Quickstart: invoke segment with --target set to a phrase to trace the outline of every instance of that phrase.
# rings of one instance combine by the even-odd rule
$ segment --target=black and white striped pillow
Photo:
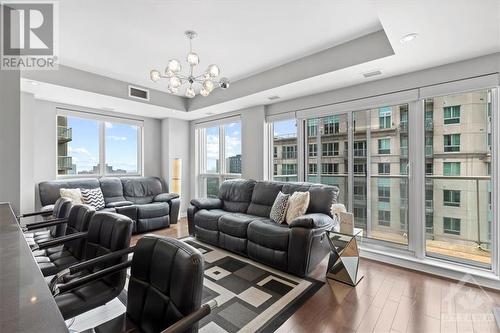
[[[270,218],[275,222],[280,224],[284,222],[285,220],[286,215],[288,207],[288,203],[290,195],[289,194],[285,194],[280,191],[277,196],[274,202],[270,212]]]
[[[93,189],[81,189],[82,199],[83,199],[83,203],[91,206],[98,210],[105,208],[105,203],[104,199],[103,194],[100,188],[97,188]]]

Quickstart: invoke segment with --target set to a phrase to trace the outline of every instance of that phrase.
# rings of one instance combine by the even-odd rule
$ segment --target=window
[[[316,157],[317,155],[317,144],[309,144],[308,147],[308,153],[309,157]]]
[[[277,147],[273,147],[273,157],[276,158],[278,157],[278,151]]]
[[[317,164],[310,163],[309,165],[308,163],[308,169],[309,174],[313,175],[317,174]]]
[[[433,163],[426,163],[425,170],[426,175],[432,175],[433,173]]]
[[[354,199],[363,200],[365,199],[366,193],[366,186],[363,184],[356,185],[355,183],[353,190],[354,192]]]
[[[458,235],[460,235],[461,227],[461,219],[457,218],[443,217],[443,232],[447,234]]]
[[[354,164],[354,173],[357,174],[365,174],[366,171],[365,164]]]
[[[338,156],[339,154],[339,144],[338,142],[334,142],[333,147],[333,152],[334,156]]]
[[[386,138],[388,139],[379,139],[378,142],[378,154],[390,154],[390,139]]]
[[[426,136],[425,139],[425,156],[428,157],[432,157],[433,153],[433,137],[431,136]]]
[[[242,167],[241,162],[241,123],[237,121],[197,129],[198,142],[199,165],[198,186],[199,196],[216,197],[218,193],[219,186],[224,180],[228,179],[241,177],[241,171]],[[278,152],[273,150],[273,155]]]
[[[313,137],[317,135],[318,119],[309,119],[307,123],[307,129],[308,135],[309,137]]]
[[[326,135],[331,134],[335,134],[339,133],[340,129],[339,124],[339,117],[337,116],[329,116],[324,118],[324,134]]]
[[[443,108],[444,116],[444,123],[445,125],[450,124],[459,124],[460,122],[460,105],[457,105],[453,106],[447,106]]]
[[[390,223],[391,215],[390,211],[384,210],[378,210],[378,223],[381,227],[382,226],[390,227]]]
[[[460,151],[460,134],[447,134],[449,135],[444,135],[444,152],[456,152]]]
[[[297,173],[297,165],[295,164],[282,164],[282,174],[285,175],[296,175]]]
[[[378,163],[378,173],[381,174],[390,174],[390,163]]]
[[[461,174],[461,162],[443,162],[443,175],[446,176],[460,176]]]
[[[323,143],[322,146],[322,156],[333,156],[334,154],[334,147],[333,143]],[[338,146],[337,149],[338,151]]]
[[[297,157],[297,146],[295,145],[291,146],[283,146],[282,149],[282,158],[285,159],[296,159]]]
[[[408,173],[408,163],[406,162],[401,162],[400,165],[400,174],[403,175],[407,175]]]
[[[426,233],[432,234],[434,233],[434,229],[433,216],[432,214],[426,214],[425,217],[426,229]]]
[[[386,186],[383,186],[379,185],[378,190],[378,194],[379,202],[390,202],[390,187]]]
[[[401,136],[400,139],[400,153],[401,157],[406,158],[408,157],[408,137],[406,136]]]
[[[391,107],[384,107],[379,109],[379,128],[382,129],[387,129],[391,128],[392,124],[391,115],[392,117],[392,112]]]
[[[339,170],[339,164],[337,163],[322,163],[322,174],[328,175],[331,174],[338,174]]]
[[[61,112],[57,117],[57,175],[63,176],[70,175],[93,175],[97,176],[110,175],[138,175],[142,173],[141,166],[142,146],[141,142],[142,136],[142,123],[138,121],[129,121],[118,118],[104,117],[94,118],[86,114],[75,112]]]
[[[458,207],[460,206],[460,191],[458,190],[443,190],[443,202],[445,206]]]
[[[365,157],[366,155],[366,141],[355,141],[354,144],[354,156],[357,157]],[[346,148],[347,150],[347,145]]]

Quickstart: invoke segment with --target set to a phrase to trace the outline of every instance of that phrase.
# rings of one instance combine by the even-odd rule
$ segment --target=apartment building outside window
[[[271,123],[272,127],[273,146],[273,150],[276,149],[277,153],[272,159],[273,169],[277,171],[273,173],[273,180],[280,181],[298,181],[297,170],[297,134],[296,119],[288,119],[286,120],[282,120]],[[308,125],[308,135],[317,131],[317,123],[311,121]],[[312,148],[308,145],[309,153],[317,154],[317,146]]]
[[[338,174],[339,168],[339,164],[337,163],[322,163],[322,174],[327,175]]]
[[[386,186],[381,184],[381,185],[378,186],[378,194],[379,202],[390,202],[391,192],[391,190],[389,186]]]
[[[354,164],[354,173],[357,174],[365,174],[366,172],[366,168],[365,164]]]
[[[283,146],[282,151],[283,155],[282,156],[283,159],[296,159],[297,157],[297,146],[295,145],[291,146]]]
[[[366,155],[366,141],[355,141],[354,144],[354,156],[357,157],[365,157]]]
[[[387,138],[385,139],[379,139],[378,142],[378,154],[390,154],[391,149],[390,146],[391,139]]]
[[[460,134],[448,134],[444,135],[444,152],[459,152],[460,150]]]
[[[328,116],[330,117],[325,117],[324,122],[324,134],[326,135],[339,133],[340,127],[339,120],[338,116]]]
[[[297,165],[295,164],[283,164],[282,167],[282,174],[285,175],[293,175],[297,174]]]
[[[312,137],[317,135],[318,121],[317,119],[310,119],[309,121],[308,119],[307,129],[308,137]]]
[[[309,163],[308,166],[308,171],[310,175],[316,175],[317,173],[317,164]]]
[[[458,207],[460,206],[460,191],[458,190],[443,190],[443,202],[445,206]]]
[[[448,106],[444,107],[444,123],[445,125],[452,124],[459,124],[460,122],[460,105],[456,105],[454,106]]]
[[[334,156],[334,143],[330,142],[331,143],[323,143],[322,146],[322,156],[326,157],[327,156]],[[337,144],[338,146],[338,143]],[[338,149],[337,150],[338,152]]]
[[[449,234],[456,235],[460,235],[461,231],[461,219],[457,218],[445,217],[443,217],[443,229],[444,233]]]
[[[392,109],[389,107],[384,107],[379,109],[379,128],[382,129],[388,129],[392,127]]]

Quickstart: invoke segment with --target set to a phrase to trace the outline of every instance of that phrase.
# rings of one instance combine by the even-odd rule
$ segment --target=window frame
[[[461,205],[461,191],[457,190],[443,189],[443,206],[452,207],[460,207]]]
[[[225,162],[226,158],[226,148],[225,144],[226,140],[226,133],[225,126],[234,123],[240,123],[240,138],[241,152],[243,156],[243,143],[242,141],[244,128],[240,117],[232,117],[226,119],[223,121],[216,121],[204,123],[197,125],[195,129],[195,133],[197,145],[195,152],[197,171],[197,176],[195,188],[196,197],[207,197],[207,190],[206,183],[209,178],[217,178],[219,182],[219,186],[224,180],[242,178],[242,173],[229,173]],[[219,131],[219,161],[224,161],[219,163],[219,171],[210,173],[206,171],[206,128],[218,127]],[[274,151],[272,153],[274,156]]]
[[[443,151],[446,153],[460,152],[461,146],[461,135],[458,133],[452,133],[448,134],[443,134]],[[448,145],[446,141],[449,136],[449,143]],[[456,142],[456,138],[458,138],[458,143]]]
[[[71,109],[61,108],[57,107],[55,119],[56,130],[55,151],[55,164],[56,162],[55,175],[56,179],[77,178],[90,178],[110,176],[117,177],[139,176],[143,176],[144,164],[144,121],[136,119],[117,116],[111,116],[90,112]],[[58,117],[72,117],[98,122],[98,133],[99,155],[98,159],[99,173],[85,174],[58,174],[58,142],[57,138],[58,132]],[[106,173],[106,123],[125,125],[137,126],[137,172],[125,173]]]
[[[452,106],[444,106],[443,109],[443,124],[446,125],[451,125],[460,124],[461,122],[461,117],[460,119],[461,113],[461,106],[459,105],[454,105]],[[449,110],[449,116],[445,115],[447,110]],[[458,115],[454,115],[454,111],[458,111]]]

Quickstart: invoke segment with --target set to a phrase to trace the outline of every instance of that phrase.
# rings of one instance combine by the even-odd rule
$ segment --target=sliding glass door
[[[346,113],[305,120],[306,143],[307,149],[306,159],[307,181],[339,186],[340,190],[339,202],[343,203],[353,212],[356,227],[363,229],[365,237],[407,246],[408,244],[408,105],[386,106],[369,110],[355,111],[350,115]],[[349,167],[349,159],[353,161]],[[352,194],[348,191],[352,187]]]
[[[492,92],[488,90],[476,91],[436,97],[425,100],[425,111],[426,221],[426,251],[428,256],[450,259],[454,261],[470,263],[480,266],[491,267],[492,231],[493,216],[491,203],[492,193],[491,167],[492,163],[491,149],[492,127]]]

